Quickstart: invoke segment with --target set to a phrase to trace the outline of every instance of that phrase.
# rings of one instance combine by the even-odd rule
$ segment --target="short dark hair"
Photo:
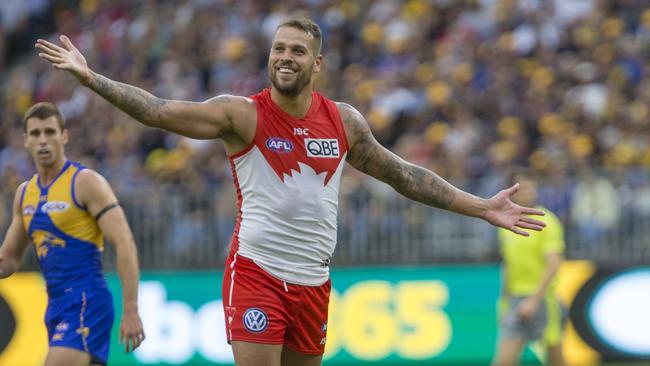
[[[277,29],[284,27],[290,27],[298,29],[303,31],[308,34],[312,35],[317,45],[315,52],[316,55],[320,54],[321,49],[322,45],[322,33],[319,25],[312,20],[307,18],[293,18],[285,21],[278,26]]]
[[[46,119],[52,116],[56,117],[60,130],[62,132],[65,128],[65,122],[63,116],[58,108],[55,104],[48,102],[39,102],[30,107],[24,114],[23,121],[23,126],[24,132],[27,132],[27,121],[31,118]]]

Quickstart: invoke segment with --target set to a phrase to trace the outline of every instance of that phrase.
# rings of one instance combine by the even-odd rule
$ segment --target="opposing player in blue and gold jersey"
[[[546,359],[548,364],[554,366],[562,366],[566,365],[562,350],[563,327],[566,321],[566,311],[555,295],[557,284],[557,272],[561,263],[565,247],[563,226],[558,218],[544,207],[535,206],[546,213],[541,220],[545,222],[546,228],[540,232],[531,232],[529,237],[514,235],[504,230],[499,229],[499,238],[503,260],[503,286],[500,310],[500,335],[494,366],[504,366],[517,365],[526,344],[531,341],[535,341],[536,351],[544,350],[539,356]],[[531,172],[518,168],[512,178],[520,184],[520,189],[513,197],[514,202],[531,207],[537,203],[537,184]]]
[[[50,348],[45,362],[46,366],[106,365],[109,348],[110,334],[114,319],[113,301],[102,272],[101,259],[105,236],[115,248],[117,255],[117,267],[123,290],[123,315],[120,327],[120,339],[128,352],[138,347],[144,338],[142,323],[137,310],[137,293],[139,274],[136,248],[130,228],[113,192],[106,180],[99,174],[67,159],[63,148],[69,139],[62,115],[53,103],[38,103],[27,110],[24,116],[24,142],[35,162],[37,174],[17,188],[13,205],[13,219],[0,249],[0,278],[5,278],[15,272],[29,243],[33,243],[46,283],[49,300],[45,317]]]

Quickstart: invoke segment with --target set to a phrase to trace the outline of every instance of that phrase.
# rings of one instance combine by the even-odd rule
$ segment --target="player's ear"
[[[314,63],[313,73],[318,73],[320,72],[323,60],[323,56],[324,55],[320,54],[315,58]]]
[[[69,137],[68,130],[66,129],[64,129],[62,133],[63,143],[64,145],[68,143]]]

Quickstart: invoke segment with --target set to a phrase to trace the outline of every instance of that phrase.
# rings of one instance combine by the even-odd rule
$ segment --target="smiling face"
[[[271,49],[268,63],[269,77],[274,88],[283,95],[290,96],[296,96],[302,92],[312,81],[312,76],[320,71],[322,56],[319,54],[317,42],[312,34],[296,28],[288,26],[282,26],[276,32]]]
[[[68,135],[67,130],[62,130],[56,116],[51,116],[43,119],[36,117],[28,118],[25,123],[24,146],[31,154],[37,167],[45,169],[51,167],[64,159],[64,146],[68,140]]]

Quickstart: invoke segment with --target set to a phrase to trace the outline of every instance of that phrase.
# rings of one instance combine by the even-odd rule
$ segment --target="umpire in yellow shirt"
[[[500,331],[496,357],[492,363],[496,366],[518,365],[524,347],[531,341],[539,341],[546,346],[548,364],[555,366],[566,365],[562,351],[563,326],[566,319],[566,311],[555,295],[557,280],[557,272],[562,260],[565,247],[563,227],[557,216],[543,207],[536,206],[547,214],[539,219],[546,223],[546,228],[539,232],[531,232],[529,237],[515,235],[505,230],[499,230],[499,238],[503,260],[503,272],[502,297],[500,301]],[[537,185],[531,174],[524,170],[519,170],[512,176],[520,185],[519,191],[512,197],[517,204],[531,207],[537,203]]]

